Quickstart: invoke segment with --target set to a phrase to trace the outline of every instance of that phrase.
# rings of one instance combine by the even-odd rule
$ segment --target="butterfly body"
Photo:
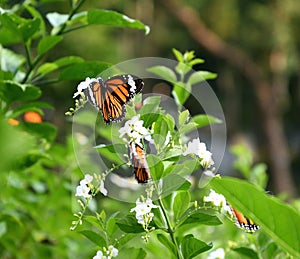
[[[108,124],[111,122],[119,122],[125,117],[126,111],[125,105],[137,94],[141,92],[144,84],[142,80],[134,76],[130,75],[119,75],[110,78],[106,81],[99,77],[91,82],[88,87],[84,90],[84,94],[91,103],[94,106],[102,112],[103,118],[105,123]]]
[[[150,173],[145,154],[143,147],[139,144],[132,142],[129,145],[129,153],[132,165],[133,164],[135,177],[139,184],[140,183],[147,183],[150,178],[151,178]]]

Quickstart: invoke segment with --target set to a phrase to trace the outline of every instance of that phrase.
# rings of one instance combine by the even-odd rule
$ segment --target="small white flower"
[[[213,164],[214,166],[214,161],[212,159],[212,153],[206,150],[207,151],[203,152],[202,156],[200,157],[201,159],[200,163],[203,168],[208,168],[212,166]]]
[[[115,257],[118,256],[118,249],[117,249],[111,245],[108,247],[108,250],[109,254],[111,257]]]
[[[145,138],[145,139],[149,141],[151,140],[151,136],[149,131],[143,126],[144,121],[138,119],[141,117],[138,114],[131,119],[127,121],[126,122],[124,126],[119,130],[120,135],[121,139],[123,136],[124,140],[124,141],[128,141],[129,138],[129,142],[141,143],[141,139]]]
[[[194,139],[188,143],[187,149],[184,153],[183,151],[183,155],[194,154],[199,157],[206,151],[206,144],[202,142],[200,142],[199,138],[195,138],[197,139]]]
[[[205,201],[203,202],[211,202],[214,206],[219,207],[227,206],[226,205],[227,203],[225,197],[221,194],[216,193],[214,190],[210,189],[210,192],[208,196],[204,196],[203,200]]]
[[[92,258],[94,259],[107,259],[107,257],[103,255],[103,252],[99,250],[100,251],[97,251],[96,255]]]
[[[94,177],[89,174],[86,174],[83,180],[80,181],[80,185],[86,185],[92,182],[93,178]]]
[[[107,196],[108,190],[107,192],[107,188],[106,190],[104,186],[104,181],[101,181],[100,184],[100,192],[105,196]]]
[[[152,220],[154,216],[154,214],[150,212],[152,208],[157,208],[159,207],[153,204],[151,199],[149,198],[147,198],[145,202],[141,202],[139,198],[138,198],[136,202],[136,207],[133,208],[129,211],[132,212],[136,211],[136,218],[139,224],[141,224],[145,226],[149,225],[149,224]]]
[[[81,196],[85,198],[89,198],[92,196],[88,193],[90,192],[90,188],[87,185],[83,184],[85,185],[80,185],[76,187],[76,192],[75,196]]]
[[[77,87],[77,91],[78,92],[74,93],[73,98],[75,98],[82,93],[84,89],[88,88],[91,83],[93,82],[97,82],[97,79],[95,78],[91,78],[87,77],[85,80],[85,81],[80,82],[78,86]]]
[[[207,258],[208,259],[224,259],[225,257],[225,252],[223,248],[219,248],[215,250],[210,253],[209,254]]]
[[[206,169],[214,165],[214,162],[212,158],[212,153],[207,150],[206,148],[206,144],[202,142],[201,143],[199,138],[196,138],[189,142],[187,147],[186,151],[183,152],[183,155],[193,154],[199,157],[201,166]]]

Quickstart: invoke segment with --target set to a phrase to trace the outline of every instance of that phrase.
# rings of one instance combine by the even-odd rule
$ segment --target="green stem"
[[[64,33],[66,32],[64,31],[67,25],[67,22],[70,21],[77,11],[82,5],[85,1],[86,0],[80,0],[77,5],[76,5],[72,8],[70,12],[67,20],[62,26],[58,32],[57,31],[56,35],[60,35]]]
[[[180,259],[182,258],[179,247],[178,246],[174,233],[174,231],[171,226],[169,219],[163,205],[163,203],[161,199],[160,197],[158,200],[158,202],[160,206],[164,217],[167,224],[168,230],[169,235],[170,233],[171,239],[176,248],[177,258]]]

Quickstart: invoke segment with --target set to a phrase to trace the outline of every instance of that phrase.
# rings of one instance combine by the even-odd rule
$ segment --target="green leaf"
[[[112,144],[108,145],[101,145],[93,147],[96,148],[101,156],[103,156],[110,160],[111,161],[117,164],[121,164],[124,163],[123,156],[123,154],[127,154],[128,152],[127,148],[125,144]]]
[[[42,35],[44,35],[46,31],[46,26],[43,18],[40,12],[32,6],[30,5],[24,4],[23,2],[23,5],[26,9],[32,16],[33,17],[39,20],[40,20],[40,31]]]
[[[118,27],[132,28],[136,29],[145,30],[145,34],[147,34],[150,32],[150,28],[148,26],[137,20],[132,19],[123,14],[114,11],[108,10],[98,9],[88,10],[88,14],[87,21],[88,19],[88,24],[99,24],[110,25]]]
[[[37,136],[41,138],[45,139],[50,142],[53,142],[56,136],[57,131],[56,127],[51,124],[47,123],[23,123],[22,126],[26,131],[36,135]]]
[[[193,117],[191,121],[195,122],[196,123],[196,127],[199,128],[203,127],[208,125],[218,123],[216,124],[222,123],[222,120],[219,119],[213,116],[204,114],[200,114]]]
[[[141,115],[145,115],[149,116],[149,114],[156,113],[158,110],[161,99],[161,97],[159,96],[151,96],[144,100],[143,105],[140,110],[139,113]]]
[[[6,222],[0,222],[0,239],[7,231],[7,227]]]
[[[180,82],[176,82],[178,83],[175,83],[172,91],[172,95],[174,96],[176,103],[182,106],[187,100],[189,97],[191,93],[192,88],[190,87],[192,86],[186,83]]]
[[[192,60],[189,62],[190,67],[191,66],[195,66],[193,65],[201,64],[205,62],[203,59],[197,58]]]
[[[120,249],[117,258],[120,259],[128,259],[130,255],[130,259],[142,259],[146,258],[147,254],[143,248],[136,248],[132,247],[128,248],[127,247]]]
[[[178,175],[174,174],[170,174],[163,178],[162,193],[163,196],[169,195],[171,193],[179,189],[185,184],[186,184],[189,186],[191,185],[186,179]]]
[[[90,61],[86,61],[88,62],[84,62],[73,64],[62,70],[60,76],[59,75],[59,80],[83,80],[87,77],[95,77],[99,75],[102,72],[107,69],[111,66],[109,63],[104,62]]]
[[[181,112],[180,111],[179,118],[179,128],[187,121],[190,115],[189,110],[185,110]]]
[[[68,56],[56,60],[56,61],[49,63],[45,63],[40,66],[37,71],[38,74],[43,74],[45,75],[58,69],[72,64],[79,63],[84,61],[81,57],[73,56]]]
[[[161,179],[162,176],[164,172],[164,166],[162,162],[157,156],[150,154],[147,156],[147,160],[153,180],[157,181],[157,180]]]
[[[91,241],[97,245],[101,247],[107,247],[106,241],[105,240],[102,236],[97,233],[93,231],[87,230],[83,230],[81,231],[77,231],[86,237]]]
[[[211,72],[205,71],[196,71],[198,72],[194,72],[189,78],[187,82],[188,84],[192,85],[211,79],[215,79],[217,76],[217,74]]]
[[[160,242],[161,243],[166,247],[168,248],[171,253],[175,256],[177,256],[176,252],[176,248],[175,246],[165,235],[161,234],[157,234],[157,238]]]
[[[259,259],[260,258],[257,253],[257,252],[254,251],[254,250],[247,247],[240,247],[236,248],[232,248],[230,249],[238,253],[242,256],[244,256],[241,258],[257,259]]]
[[[166,117],[162,116],[155,122],[154,129],[154,134],[153,138],[155,143],[159,149],[160,148],[163,147],[166,140],[166,137],[169,130],[168,125],[164,118]]]
[[[134,215],[127,215],[127,216],[123,218],[118,220],[116,223],[121,230],[126,233],[140,233],[144,232],[144,231],[143,227],[139,224],[138,225],[137,220]]]
[[[25,85],[12,81],[8,80],[1,80],[0,83],[0,97],[4,100],[9,104],[13,102],[26,101],[34,100],[40,97],[41,93],[40,89],[32,85],[25,84]]]
[[[190,198],[191,200],[190,193],[187,191],[178,191],[175,195],[173,202],[173,209],[174,215],[176,220],[180,218],[186,211],[190,205]]]
[[[15,118],[20,115],[25,113],[26,112],[30,111],[34,111],[40,114],[44,114],[43,113],[41,109],[42,108],[55,109],[49,103],[45,102],[32,102],[24,104],[23,104],[15,108],[14,109],[10,115],[9,113],[9,117],[11,118]]]
[[[174,56],[175,54],[176,59],[180,62],[183,62],[184,61],[183,56],[181,52],[174,48],[172,49]]]
[[[3,13],[5,14],[1,14],[0,17],[1,26],[8,29],[9,30],[14,34],[16,38],[21,39],[21,37],[22,39],[20,30],[18,27],[19,23],[25,22],[24,21],[24,19],[22,19],[16,15],[12,13]]]
[[[180,222],[181,227],[182,225],[191,224],[199,224],[216,226],[217,225],[221,225],[222,223],[217,216],[208,214],[209,213],[205,213],[197,211],[188,216],[181,224]]]
[[[149,68],[148,71],[156,75],[157,75],[163,79],[169,82],[173,83],[177,81],[177,79],[176,75],[173,70],[167,67],[163,66],[156,66]]]
[[[293,208],[285,204],[275,197],[267,195],[266,193],[257,187],[245,181],[239,180],[234,178],[226,177],[220,178],[215,176],[210,183],[211,187],[217,192],[223,194],[230,204],[245,215],[253,220],[257,224],[280,246],[286,251],[297,258],[300,258],[300,242],[299,244],[300,236],[300,214]]]
[[[24,23],[20,24],[19,29],[21,34],[24,41],[25,42],[26,42],[30,39],[31,39],[34,34],[39,30],[40,24],[40,19],[35,18],[32,20],[28,20]]]
[[[182,252],[183,256],[185,259],[189,259],[194,257],[212,248],[212,244],[207,244],[204,242],[200,240],[193,237],[193,235],[186,235],[181,242]]]
[[[41,55],[45,54],[47,52],[60,42],[63,38],[62,36],[46,36],[41,39],[38,45],[38,54]]]

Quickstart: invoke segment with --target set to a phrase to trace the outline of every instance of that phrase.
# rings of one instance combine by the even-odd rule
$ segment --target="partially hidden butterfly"
[[[150,178],[151,178],[150,173],[145,154],[143,147],[139,144],[132,142],[129,145],[129,154],[131,162],[134,168],[134,172],[136,180],[140,183],[147,183]]]
[[[246,217],[240,212],[234,208],[230,205],[229,204],[232,213],[233,215],[237,226],[245,230],[245,231],[253,233],[254,232],[260,228],[259,226],[254,223],[251,219],[249,219]]]
[[[112,77],[105,81],[100,77],[91,82],[88,87],[84,91],[84,93],[87,98],[97,109],[101,110],[105,124],[110,124],[110,122],[119,122],[125,117],[126,111],[125,105],[137,94],[140,93],[143,87],[144,83],[142,80],[132,75],[118,75]]]

